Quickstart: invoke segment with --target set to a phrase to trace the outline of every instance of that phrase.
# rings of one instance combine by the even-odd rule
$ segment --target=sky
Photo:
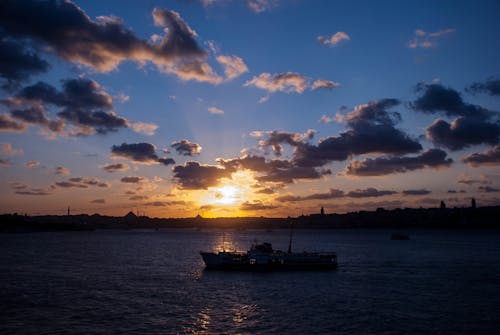
[[[0,212],[36,215],[65,214],[69,206],[72,214],[124,215],[130,210],[153,217],[295,216],[316,213],[323,207],[327,213],[400,208],[438,207],[442,199],[450,207],[469,206],[473,197],[479,206],[500,205],[500,1],[416,1],[240,0],[60,1],[2,0],[0,10]]]

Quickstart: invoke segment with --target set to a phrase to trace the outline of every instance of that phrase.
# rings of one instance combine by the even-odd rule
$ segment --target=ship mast
[[[293,220],[290,224],[290,236],[289,240],[288,253],[292,253],[292,244],[293,228]]]

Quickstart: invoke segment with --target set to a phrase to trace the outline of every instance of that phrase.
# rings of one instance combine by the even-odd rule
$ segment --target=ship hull
[[[336,255],[332,253],[316,254],[318,253],[301,253],[299,254],[277,253],[265,255],[260,255],[260,257],[253,257],[247,254],[224,252],[219,253],[205,252],[200,252],[207,270],[247,271],[275,271],[284,270],[288,271],[297,270],[333,270],[337,268],[337,262]]]

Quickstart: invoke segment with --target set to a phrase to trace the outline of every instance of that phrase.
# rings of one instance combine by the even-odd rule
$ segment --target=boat
[[[261,243],[254,243],[248,251],[226,251],[223,247],[223,251],[213,252],[209,252],[199,251],[207,269],[224,270],[249,271],[295,270],[329,270],[337,268],[337,256],[335,252],[292,252],[291,247],[291,236],[290,238],[290,244],[287,252],[279,250],[274,250],[271,243],[267,242]]]

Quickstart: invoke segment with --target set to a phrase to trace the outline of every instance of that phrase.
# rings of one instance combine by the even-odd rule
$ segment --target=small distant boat
[[[228,270],[253,271],[292,270],[329,270],[337,268],[337,256],[335,252],[291,252],[292,233],[290,236],[290,244],[287,252],[273,249],[271,243],[254,243],[248,251],[227,251],[225,250],[217,252],[200,252],[207,269]]]
[[[410,237],[408,235],[399,233],[395,233],[391,235],[391,240],[410,240]]]

